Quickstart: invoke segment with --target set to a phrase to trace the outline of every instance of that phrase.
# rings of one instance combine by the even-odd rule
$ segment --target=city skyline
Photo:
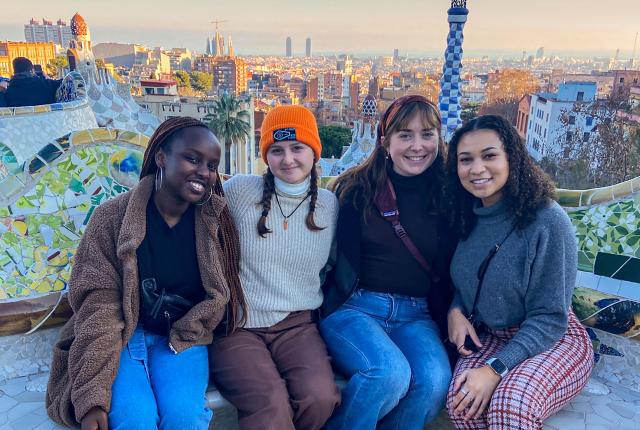
[[[110,2],[108,11],[99,4],[66,1],[54,3],[37,0],[10,5],[0,18],[0,39],[24,40],[24,26],[32,18],[68,21],[76,11],[86,18],[91,27],[94,44],[104,42],[136,43],[149,46],[180,47],[203,51],[204,41],[215,32],[212,20],[228,20],[218,29],[223,36],[232,35],[237,55],[282,55],[285,38],[291,35],[293,56],[302,56],[305,52],[305,38],[310,37],[314,42],[314,55],[345,53],[363,56],[392,55],[393,49],[398,47],[400,56],[441,56],[445,46],[447,30],[446,15],[450,0],[423,2],[398,0],[393,3],[393,11],[388,10],[389,3],[354,0],[347,2],[328,0],[322,2],[322,7],[308,0],[281,0],[277,8],[255,0],[246,0],[241,8],[234,2],[223,0],[216,3],[215,12],[206,0],[191,0],[187,6],[178,8],[163,0],[152,2],[146,0],[134,3],[117,0]],[[636,19],[640,12],[640,3],[636,0],[618,0],[615,7],[603,7],[601,1],[589,0],[519,2],[504,0],[469,0],[470,15],[465,32],[465,54],[471,56],[520,56],[525,49],[530,56],[543,45],[548,56],[613,56],[619,48],[621,58],[630,58],[636,32],[640,31],[640,24]]]

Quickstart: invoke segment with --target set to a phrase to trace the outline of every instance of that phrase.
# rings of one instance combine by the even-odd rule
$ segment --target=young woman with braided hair
[[[244,322],[245,304],[239,281],[239,239],[225,201],[217,169],[221,152],[219,141],[204,124],[192,118],[172,118],[161,124],[151,138],[144,156],[140,183],[130,191],[102,204],[94,211],[77,251],[69,284],[69,301],[74,313],[62,330],[59,342],[55,345],[46,401],[48,414],[58,423],[94,430],[121,429],[208,429],[213,412],[206,408],[204,397],[209,377],[207,344],[211,343],[214,330],[228,309],[227,331],[231,333]]]
[[[444,159],[444,143],[440,135],[441,123],[438,108],[421,95],[412,95],[398,98],[387,109],[379,122],[376,148],[363,164],[345,172],[335,181],[340,202],[340,212],[336,235],[337,257],[335,268],[327,278],[320,328],[336,368],[349,380],[342,392],[342,402],[325,427],[330,430],[381,429],[420,430],[442,410],[451,374],[450,365],[441,339],[446,335],[445,320],[451,294],[449,264],[456,240],[450,233],[443,209]]]
[[[337,201],[330,191],[318,188],[316,164],[320,157],[321,145],[314,115],[302,106],[280,106],[269,112],[261,127],[260,151],[269,168],[263,176],[236,175],[223,184],[232,215],[238,228],[242,252],[240,262],[240,278],[247,301],[246,325],[234,333],[214,340],[211,356],[214,382],[225,398],[237,407],[241,430],[316,430],[322,427],[339,401],[339,392],[336,387],[326,348],[317,329],[316,309],[322,304],[321,275],[329,255],[337,218]]]

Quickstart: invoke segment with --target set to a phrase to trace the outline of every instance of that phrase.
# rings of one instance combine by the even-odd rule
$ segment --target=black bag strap
[[[473,304],[469,313],[468,319],[473,322],[474,317],[474,313],[477,302],[479,298],[485,275],[490,262],[501,247],[507,239],[515,229],[515,224],[512,227],[500,243],[495,245],[491,248],[486,256],[479,266],[477,274],[478,284],[475,295],[474,299]]]
[[[427,261],[412,240],[400,222],[400,218],[396,194],[390,179],[387,178],[385,189],[377,193],[374,199],[374,202],[380,212],[381,216],[387,221],[391,223],[395,233],[412,255],[426,272],[434,283],[439,282],[440,278],[433,270]]]

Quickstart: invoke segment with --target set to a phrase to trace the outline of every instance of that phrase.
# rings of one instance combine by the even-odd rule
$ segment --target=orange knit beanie
[[[287,105],[285,106],[279,106],[269,111],[264,120],[261,127],[261,135],[259,147],[262,158],[266,163],[267,159],[266,155],[269,146],[275,142],[297,141],[308,145],[314,152],[316,160],[320,159],[322,148],[316,120],[312,112],[303,106],[293,105]]]

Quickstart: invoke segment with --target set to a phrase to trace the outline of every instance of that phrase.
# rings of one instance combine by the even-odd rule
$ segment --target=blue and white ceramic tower
[[[463,39],[463,28],[467,19],[468,11],[466,7],[467,0],[451,0],[451,7],[448,11],[449,32],[447,39],[447,47],[445,53],[445,60],[441,82],[441,88],[439,98],[439,106],[442,118],[442,134],[447,143],[455,131],[461,125],[460,112],[461,109],[460,104],[461,97],[460,84],[460,77],[462,66],[461,62],[463,51],[462,47]]]

